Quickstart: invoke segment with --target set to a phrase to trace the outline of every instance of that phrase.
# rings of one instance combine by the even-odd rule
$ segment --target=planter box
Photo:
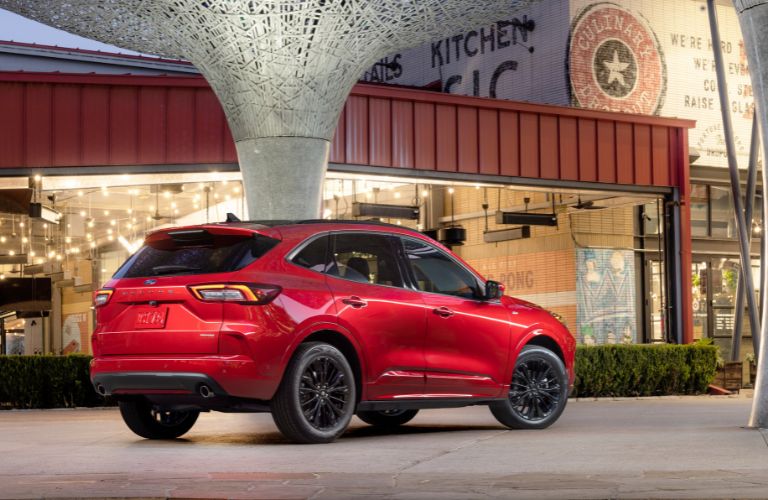
[[[723,367],[719,367],[715,376],[712,382],[712,384],[726,389],[730,391],[738,391],[742,388],[743,382],[743,363],[739,361],[737,362],[726,362]]]

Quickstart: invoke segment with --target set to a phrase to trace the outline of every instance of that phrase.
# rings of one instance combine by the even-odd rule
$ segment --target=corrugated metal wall
[[[358,85],[350,96],[341,117],[331,149],[331,162],[384,167],[628,185],[678,186],[681,155],[691,121],[606,113],[577,109],[466,97],[382,86]],[[215,96],[202,78],[0,73],[0,168],[167,164],[236,163],[236,153],[225,119]]]
[[[472,98],[418,91],[359,85],[348,100],[331,149],[331,162],[437,171],[644,186],[677,186],[680,167],[678,159],[685,144],[685,130],[693,125],[692,121],[633,115],[626,115],[514,102]]]

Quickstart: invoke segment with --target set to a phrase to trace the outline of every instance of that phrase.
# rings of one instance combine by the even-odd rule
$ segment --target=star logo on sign
[[[603,64],[609,72],[607,79],[607,84],[609,85],[615,81],[617,82],[623,87],[627,86],[624,78],[623,71],[625,71],[629,65],[629,63],[624,63],[620,61],[618,51],[614,50],[613,55],[613,60],[604,60]]]

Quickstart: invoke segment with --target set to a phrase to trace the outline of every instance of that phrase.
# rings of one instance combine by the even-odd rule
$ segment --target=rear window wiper
[[[152,267],[152,270],[155,275],[160,275],[181,273],[198,271],[202,268],[197,267],[193,267],[182,265],[160,265]]]

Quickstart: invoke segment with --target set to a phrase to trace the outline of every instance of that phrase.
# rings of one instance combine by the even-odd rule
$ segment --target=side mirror
[[[501,283],[491,280],[487,280],[485,287],[484,300],[491,300],[499,298],[503,295],[504,287]]]

